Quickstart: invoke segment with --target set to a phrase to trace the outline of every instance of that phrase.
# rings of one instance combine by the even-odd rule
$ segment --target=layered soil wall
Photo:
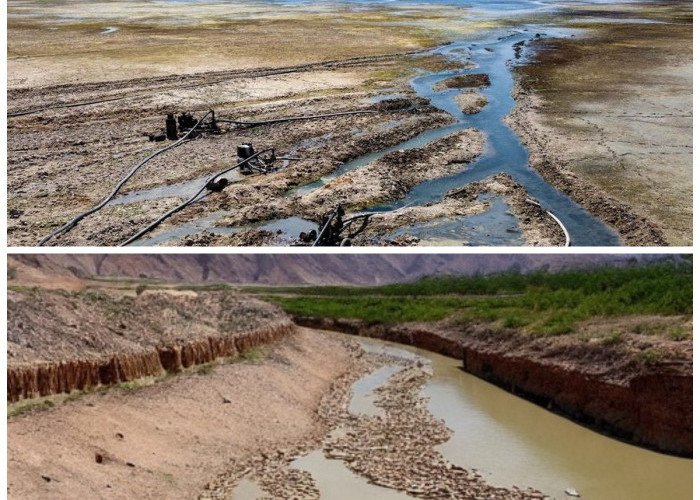
[[[611,435],[642,446],[682,456],[692,456],[692,377],[661,372],[633,377],[627,385],[613,384],[600,379],[600,377],[518,356],[508,356],[500,352],[486,352],[478,347],[464,346],[463,365],[466,371],[579,422]]]
[[[470,345],[462,339],[451,338],[446,334],[403,326],[390,326],[379,324],[366,324],[359,320],[309,317],[296,317],[295,322],[300,326],[344,332],[350,334],[382,339],[417,347],[462,360],[464,370],[549,409],[565,415],[573,420],[618,438],[652,449],[686,457],[692,457],[692,376],[682,375],[660,368],[656,373],[633,376],[627,384],[612,383],[597,375],[521,356],[510,355],[502,349],[497,352],[484,343]]]
[[[8,401],[13,402],[23,399],[82,390],[99,386],[108,386],[149,376],[159,376],[166,372],[174,373],[188,367],[214,361],[219,358],[236,356],[259,346],[269,343],[293,332],[297,328],[291,321],[280,320],[248,332],[231,335],[212,336],[190,342],[165,345],[138,353],[119,353],[99,359],[80,359],[55,362],[38,363],[22,366],[7,367],[7,387]]]

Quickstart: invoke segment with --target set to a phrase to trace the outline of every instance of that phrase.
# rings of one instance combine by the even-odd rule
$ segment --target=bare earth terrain
[[[635,214],[647,217],[656,227],[643,244],[692,246],[692,67],[690,4],[652,4],[640,6],[610,6],[577,10],[571,25],[592,29],[582,38],[538,42],[534,62],[516,70],[519,77],[518,105],[508,120],[530,150],[531,162],[548,180],[620,231],[628,243],[635,243]],[[657,23],[619,23],[614,21],[630,11],[654,19]]]
[[[326,331],[297,326],[278,306],[232,290],[205,289],[200,285],[177,288],[147,279],[136,280],[144,256],[132,256],[131,278],[89,278],[90,262],[106,269],[119,264],[82,257],[35,259],[12,259],[11,288],[8,292],[8,498],[182,498],[227,499],[244,480],[255,481],[270,498],[319,499],[319,490],[313,475],[294,466],[294,460],[316,450],[329,459],[343,461],[347,468],[371,483],[425,499],[462,498],[542,499],[544,494],[529,488],[498,488],[475,471],[451,464],[435,448],[449,439],[451,430],[429,412],[420,391],[433,374],[420,358],[409,359],[365,352],[354,341]],[[584,381],[562,393],[567,399],[593,381],[621,390],[633,383],[656,386],[663,397],[652,402],[654,408],[671,408],[663,385],[680,379],[692,384],[692,319],[687,316],[639,316],[585,320],[569,336],[534,336],[494,322],[467,322],[454,316],[435,323],[365,324],[360,320],[306,318],[313,326],[396,340],[459,358],[464,351],[500,361],[517,360],[565,372],[567,381],[575,376]],[[376,393],[376,404],[383,412],[381,417],[350,413],[348,406],[355,380],[389,364],[400,368]],[[652,421],[676,419],[673,429],[687,433],[688,411],[667,411],[661,420],[655,409],[644,412]],[[192,277],[205,259],[182,266]],[[548,383],[561,383],[563,377],[544,377]]]
[[[328,391],[334,380],[352,367],[351,359],[339,342],[309,330],[304,330],[265,351],[264,360],[215,367],[210,373],[185,375],[135,390],[119,390],[86,396],[51,410],[17,417],[8,421],[8,498],[143,498],[196,498],[210,480],[228,464],[266,450],[291,447],[325,432],[316,415],[316,409],[323,394]],[[96,461],[97,454],[103,457],[101,462]]]
[[[231,293],[162,290],[144,292],[134,297],[115,294],[107,286],[104,291],[84,290],[75,293],[34,287],[9,291],[8,390],[14,399],[8,406],[8,498],[114,498],[228,498],[243,478],[254,480],[273,498],[318,499],[320,494],[311,475],[292,466],[293,459],[321,448],[329,459],[355,458],[348,467],[373,482],[427,499],[440,498],[449,490],[462,499],[485,494],[509,499],[542,498],[542,494],[530,489],[492,487],[477,472],[450,465],[433,447],[449,439],[450,430],[428,412],[418,392],[431,374],[420,362],[367,354],[354,343],[327,332],[289,326],[289,320],[277,307]],[[387,418],[366,418],[348,413],[351,383],[388,362],[402,365],[402,371],[390,380],[377,404],[386,409]],[[214,348],[215,339],[235,339],[236,357],[202,358],[203,349]],[[134,372],[149,359],[154,346],[161,356],[157,371],[144,377]],[[98,366],[99,384],[83,386],[81,367]],[[396,445],[389,450],[373,445],[389,436]],[[172,367],[172,352],[181,354],[181,365]],[[287,323],[280,336],[264,336]],[[329,432],[342,426],[346,434]],[[389,465],[403,459],[406,466]],[[41,394],[31,394],[32,383]]]
[[[372,113],[266,125],[250,128],[220,124],[224,134],[201,137],[160,155],[131,178],[121,192],[131,194],[81,221],[74,229],[49,241],[50,245],[118,245],[190,195],[211,174],[236,163],[236,145],[251,141],[257,150],[273,146],[278,154],[306,160],[277,163],[285,168],[271,175],[229,178],[235,183],[176,214],[143,240],[148,245],[298,245],[295,217],[313,225],[340,203],[351,215],[375,204],[398,201],[416,183],[453,173],[482,153],[476,130],[469,141],[429,143],[420,150],[399,152],[342,175],[321,189],[296,192],[297,188],[335,171],[341,164],[451,123],[452,117],[415,96],[408,79],[423,72],[469,67],[464,63],[420,51],[446,42],[517,23],[513,18],[495,22],[458,6],[408,7],[403,11],[305,8],[292,11],[245,4],[234,16],[222,3],[198,7],[195,16],[187,4],[144,5],[127,2],[89,5],[78,19],[65,4],[42,5],[40,19],[35,4],[10,2],[8,9],[8,240],[11,245],[30,245],[103,199],[131,167],[167,143],[149,141],[148,136],[162,133],[167,112],[192,111],[196,117],[213,108],[220,119],[257,120],[358,110]],[[550,182],[616,230],[629,245],[688,245],[691,241],[691,25],[690,3],[653,4],[582,7],[578,5],[531,20],[584,29],[573,39],[543,39],[529,45],[536,58],[518,69],[517,107],[508,120],[530,152],[532,165]],[[398,236],[395,231],[415,224],[484,213],[497,197],[504,200],[526,245],[562,245],[563,235],[542,212],[528,217],[515,201],[520,185],[492,191],[490,180],[466,190],[481,190],[479,201],[462,199],[456,207],[450,194],[437,203],[411,207],[373,218],[372,229],[354,243],[372,245],[418,245],[421,238]],[[455,99],[469,113],[477,112],[484,104],[476,93],[465,92]],[[447,146],[445,157],[420,157]],[[376,97],[389,94],[395,99],[377,104]],[[258,227],[279,220],[273,228]]]

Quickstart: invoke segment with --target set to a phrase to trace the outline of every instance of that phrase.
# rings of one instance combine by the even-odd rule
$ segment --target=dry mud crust
[[[252,298],[228,292],[146,292],[136,297],[115,298],[103,292],[88,291],[73,293],[35,289],[28,292],[8,291],[8,399],[12,401],[109,385],[149,376],[158,376],[222,358],[230,358],[290,333],[295,327],[279,308]]]
[[[411,188],[425,181],[442,177],[464,169],[465,165],[480,155],[483,149],[483,135],[475,129],[468,129],[451,134],[428,144],[424,147],[392,152],[362,168],[351,171],[329,182],[319,189],[294,201],[302,214],[315,218],[340,204],[350,210],[403,198]]]
[[[483,212],[489,209],[489,200],[480,201],[478,196],[486,194],[503,197],[518,220],[527,244],[531,246],[562,246],[566,238],[557,223],[540,208],[526,201],[530,199],[525,190],[507,174],[501,173],[481,181],[472,183],[460,188],[449,191],[442,202],[422,206],[410,207],[384,214],[380,213],[371,218],[369,226],[352,243],[356,245],[371,244],[401,246],[421,244],[418,237],[386,239],[388,235],[403,227],[408,227],[442,218],[463,217]]]
[[[102,2],[86,1],[80,13],[68,6],[31,0],[9,2],[8,9],[8,87],[44,86],[52,83],[115,80],[131,74],[153,76],[197,73],[230,69],[299,64],[427,48],[447,39],[442,28],[447,23],[475,31],[475,21],[462,21],[457,7],[409,5],[400,10],[377,7],[357,10],[350,7],[313,5],[263,5],[256,2],[238,2],[235,9],[226,4],[140,4],[136,2],[122,2],[106,5]],[[103,32],[109,25],[113,32]]]
[[[465,90],[456,95],[454,99],[464,114],[474,114],[480,112],[487,103],[487,99],[483,94],[469,90]]]
[[[369,325],[360,320],[336,318],[296,317],[295,322],[306,327],[325,329],[382,339],[414,346],[462,360],[467,371],[597,430],[651,449],[682,456],[692,456],[692,338],[674,340],[659,334],[650,334],[648,330],[661,328],[661,332],[680,327],[692,330],[690,317],[647,317],[605,318],[586,321],[574,334],[555,337],[534,336],[481,323],[456,325],[447,319],[440,324]],[[611,341],[611,332],[618,332]]]
[[[257,150],[273,146],[279,153],[315,159],[311,161],[297,162],[275,175],[246,179],[239,185],[230,186],[232,197],[213,196],[197,207],[203,212],[229,206],[234,210],[242,204],[253,207],[279,195],[295,185],[312,181],[336,168],[338,162],[403,141],[427,129],[444,125],[452,119],[447,114],[429,106],[421,99],[404,100],[392,106],[370,104],[365,99],[374,92],[347,91],[324,97],[276,99],[280,92],[273,85],[270,89],[273,102],[233,107],[228,105],[216,108],[218,116],[248,119],[261,119],[335,112],[353,109],[368,110],[374,113],[236,129],[218,136],[200,138],[164,153],[146,165],[130,180],[122,191],[127,192],[199,179],[236,163],[236,146],[243,142],[252,142]],[[104,113],[73,110],[64,117],[21,118],[10,127],[8,202],[10,214],[8,236],[13,245],[30,245],[80,211],[86,210],[100,201],[135,164],[161,147],[163,143],[150,143],[144,135],[162,129],[166,108],[143,110],[125,109],[110,104],[110,109]],[[65,235],[56,238],[48,244],[73,245],[111,245],[119,243],[181,201],[172,197],[109,207],[80,222],[78,226]],[[260,191],[258,197],[238,202],[237,190],[241,198]],[[181,221],[198,213],[194,210],[179,215]],[[350,84],[340,82],[340,87],[347,89]],[[251,213],[254,221],[262,218]],[[45,123],[36,129],[36,121]]]
[[[383,410],[382,416],[346,415],[343,421],[344,436],[324,443],[324,453],[329,458],[343,460],[350,469],[367,478],[374,484],[403,491],[415,497],[426,499],[463,498],[542,499],[545,495],[532,489],[521,490],[516,487],[509,489],[490,486],[476,473],[452,464],[445,460],[435,448],[449,439],[451,431],[428,411],[425,398],[420,397],[420,391],[432,374],[432,370],[418,361],[406,363],[402,370],[390,378],[387,383],[374,392],[379,393],[375,405]]]
[[[366,353],[355,346],[353,364],[347,373],[336,381],[331,390],[322,400],[318,410],[319,417],[328,431],[323,439],[307,442],[304,446],[269,451],[244,461],[237,461],[231,468],[209,483],[207,490],[200,495],[201,499],[229,499],[232,490],[242,478],[254,479],[271,498],[297,498],[301,500],[319,500],[320,494],[311,475],[292,466],[292,460],[322,446],[326,458],[343,460],[350,469],[366,478],[373,484],[406,492],[418,498],[505,498],[509,499],[544,498],[542,494],[533,490],[497,488],[489,485],[476,473],[448,463],[433,447],[449,439],[450,431],[427,410],[424,399],[418,393],[432,373],[421,360],[408,360],[391,356]],[[361,376],[388,364],[398,365],[402,370],[378,390],[377,406],[384,412],[381,416],[371,417],[349,414],[350,384]]]
[[[317,161],[294,163],[281,172],[252,178],[246,183],[235,184],[223,192],[217,208],[232,212],[218,221],[217,226],[238,226],[293,215],[305,215],[317,218],[340,203],[349,207],[374,201],[363,197],[374,196],[378,189],[369,194],[360,193],[358,188],[344,198],[334,188],[336,180],[322,188],[302,197],[287,196],[289,190],[298,185],[309,183],[334,170],[343,162],[370,152],[380,150],[402,142],[425,130],[436,128],[451,122],[451,117],[429,106],[425,106],[416,114],[403,110],[381,112],[385,122],[394,118],[389,127],[382,127],[376,118],[374,127],[370,125],[369,118],[352,119],[312,145],[298,151],[298,155],[325,158],[327,163]],[[354,174],[350,173],[337,178],[344,179]],[[353,203],[353,195],[358,201]]]
[[[140,100],[147,103],[168,92],[183,92],[183,96],[193,91],[209,93],[216,92],[217,86],[222,90],[240,80],[280,78],[284,81],[285,75],[294,75],[296,79],[306,80],[304,73],[322,73],[343,69],[385,63],[407,55],[422,54],[423,50],[391,53],[372,56],[366,56],[287,66],[273,66],[221,71],[210,71],[191,74],[176,74],[109,81],[105,81],[77,83],[8,89],[8,116],[16,117],[40,113],[58,113],[73,108],[84,108],[89,111],[93,105],[104,104],[111,105],[120,100],[128,100],[122,107],[135,107],[130,100]],[[250,97],[264,97],[261,93]]]
[[[616,229],[628,245],[687,245],[692,243],[692,134],[691,23],[652,24],[600,23],[589,26],[596,28],[583,38],[535,41],[531,46],[538,52],[530,64],[516,68],[517,85],[515,92],[517,105],[507,122],[520,136],[528,149],[532,166],[539,170],[547,181],[566,193],[592,213]],[[659,12],[689,9],[690,3],[684,2],[657,8]],[[643,5],[632,8],[640,16],[656,17],[658,12],[647,13]]]
[[[531,202],[527,192],[507,174],[501,173],[479,182],[471,183],[461,188],[450,191],[441,202],[418,206],[412,206],[388,213],[378,213],[372,216],[365,230],[355,237],[352,243],[356,246],[414,246],[423,244],[420,238],[406,235],[391,237],[398,229],[447,218],[455,218],[471,216],[488,210],[490,201],[478,199],[481,194],[503,197],[512,212],[517,218],[528,246],[562,246],[565,241],[565,236],[561,228],[546,212]],[[186,237],[173,243],[177,245],[196,246],[286,245],[299,243],[297,239],[274,231],[249,229],[232,235],[224,235],[206,232]]]
[[[352,392],[350,386],[362,376],[380,367],[387,357],[381,356],[367,355],[357,344],[343,339],[341,343],[347,354],[344,371],[339,373],[322,396],[315,410],[317,425],[319,431],[292,446],[283,447],[269,447],[258,454],[252,454],[241,460],[232,460],[207,483],[203,492],[199,495],[199,499],[229,499],[237,484],[244,478],[255,480],[271,498],[294,498],[319,500],[320,493],[309,473],[292,467],[291,463],[294,459],[318,449],[332,430],[338,427],[346,414]],[[304,330],[315,335],[334,336],[329,332],[315,332]]]
[[[220,365],[203,375],[192,374],[172,377],[152,385],[129,391],[116,389],[103,394],[88,395],[45,411],[28,413],[8,419],[8,498],[148,498],[171,499],[196,498],[214,476],[253,456],[293,447],[322,437],[326,432],[316,412],[323,395],[329,392],[336,380],[354,368],[353,355],[341,343],[325,335],[306,330],[301,331],[262,350],[261,362]]]
[[[490,86],[490,77],[486,74],[467,74],[448,78],[439,82],[434,85],[434,90],[437,92],[450,89],[475,88],[480,88],[486,86]]]

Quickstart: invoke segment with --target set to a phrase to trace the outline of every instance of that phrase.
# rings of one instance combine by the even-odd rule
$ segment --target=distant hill
[[[135,278],[152,278],[175,283],[202,283],[223,282],[240,284],[301,285],[309,284],[350,285],[369,285],[411,281],[427,275],[460,275],[485,274],[508,271],[529,272],[544,269],[554,270],[597,267],[607,265],[619,266],[667,258],[669,256],[641,255],[558,255],[488,254],[484,255],[424,254],[354,254],[350,255],[276,254],[232,255],[210,254],[188,255],[159,254],[155,255],[56,254],[8,255],[8,268],[16,277],[15,282],[58,281],[68,283],[96,277]]]

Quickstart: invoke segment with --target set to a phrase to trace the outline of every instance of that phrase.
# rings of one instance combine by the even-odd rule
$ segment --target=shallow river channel
[[[411,205],[424,205],[442,200],[448,191],[485,179],[500,172],[506,172],[546,209],[554,213],[567,229],[573,246],[616,246],[622,242],[616,232],[548,183],[530,166],[528,152],[517,136],[503,120],[514,108],[512,66],[516,59],[514,44],[531,40],[536,36],[553,37],[568,37],[581,32],[575,30],[528,24],[524,24],[515,29],[490,31],[473,40],[456,42],[437,48],[433,52],[462,63],[467,69],[437,72],[426,72],[412,80],[411,84],[416,94],[429,100],[432,105],[451,114],[456,123],[427,131],[397,145],[353,159],[334,172],[310,184],[291,190],[287,196],[305,195],[319,189],[335,178],[373,162],[394,151],[423,147],[451,133],[469,128],[476,128],[485,135],[484,153],[458,173],[425,182],[416,186],[402,199],[390,204],[368,208],[369,212],[385,212]],[[500,245],[518,246],[525,244],[518,222],[503,203],[495,199],[490,210],[485,214],[435,221],[426,227],[405,228],[390,237],[406,233],[419,235],[427,244]],[[139,241],[138,246],[159,244],[206,230],[219,233],[233,233],[252,228],[282,231],[289,238],[296,238],[300,232],[316,229],[317,223],[294,217],[255,225],[232,228],[217,227],[216,223],[225,213],[217,212],[198,220],[160,232],[153,236]],[[464,114],[455,101],[457,89],[435,90],[435,84],[453,77],[476,73],[488,74],[491,84],[481,91],[489,102],[480,112],[472,115]],[[117,198],[113,204],[179,195],[186,198],[199,187],[190,182],[163,189],[140,191]],[[373,101],[397,97],[396,93],[375,97]]]
[[[359,338],[364,350],[411,358],[418,357],[429,360],[434,373],[420,394],[428,399],[428,409],[454,432],[452,437],[438,449],[448,461],[468,469],[477,469],[489,484],[506,487],[535,488],[555,499],[567,499],[566,488],[573,488],[586,500],[627,500],[692,499],[692,460],[673,457],[649,451],[608,438],[551,413],[462,371],[460,361],[423,350],[371,339]],[[388,499],[413,498],[403,493],[370,484],[347,469],[342,461],[325,459],[322,451],[318,450],[293,462],[292,466],[309,471],[313,476],[324,500],[341,500],[361,498]],[[372,391],[385,383],[398,369],[395,365],[387,365],[355,382],[349,408],[352,413],[381,414],[382,410],[374,406]],[[246,500],[258,498],[262,493],[255,483],[247,479],[235,490],[232,498]]]

